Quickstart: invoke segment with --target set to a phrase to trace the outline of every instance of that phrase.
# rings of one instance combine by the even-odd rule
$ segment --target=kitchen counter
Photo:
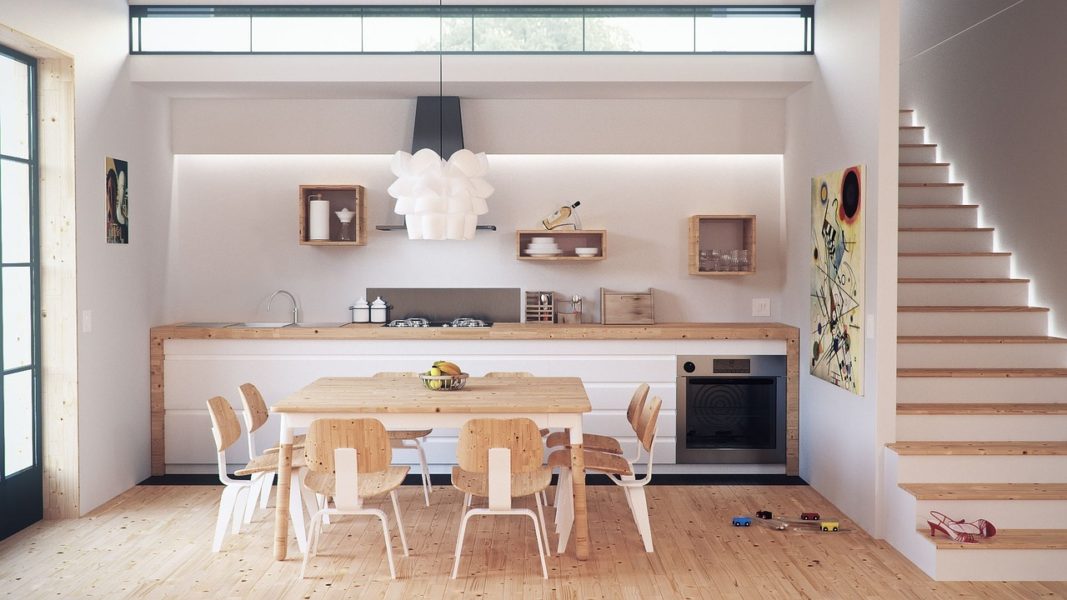
[[[657,441],[664,449],[656,454],[673,462],[674,430],[675,354],[784,354],[787,359],[786,433],[786,474],[798,475],[799,379],[799,328],[776,322],[753,323],[666,323],[651,325],[555,325],[500,323],[488,328],[388,328],[375,324],[341,324],[334,326],[274,327],[237,327],[216,323],[162,325],[150,330],[151,465],[153,475],[163,475],[172,467],[183,468],[209,462],[198,454],[211,443],[203,401],[214,394],[233,395],[237,384],[251,380],[269,397],[280,397],[315,377],[343,373],[356,376],[378,371],[411,370],[413,359],[428,360],[424,355],[458,357],[475,375],[487,370],[532,370],[540,374],[582,376],[594,400],[605,410],[602,419],[593,411],[591,427],[615,426],[614,401],[627,396],[634,382],[647,381],[665,401],[665,427]],[[455,454],[450,440],[441,439],[436,452],[442,463]],[[626,367],[610,366],[618,360],[628,361]],[[607,432],[624,436],[627,431]]]
[[[180,323],[156,327],[151,330],[152,340],[179,339],[281,339],[302,340],[311,339],[350,340],[423,339],[577,340],[617,340],[640,339],[663,340],[692,339],[798,339],[799,331],[795,326],[773,323],[667,323],[651,325],[551,325],[516,323],[499,323],[487,328],[395,328],[383,327],[379,324],[344,324],[334,327],[211,327],[187,326]]]

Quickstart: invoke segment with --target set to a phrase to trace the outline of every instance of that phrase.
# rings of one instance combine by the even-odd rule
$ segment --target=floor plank
[[[583,563],[568,555],[549,558],[549,580],[542,579],[531,522],[519,517],[472,518],[458,580],[449,579],[462,494],[448,487],[435,487],[430,507],[424,506],[419,486],[404,486],[399,494],[412,556],[404,559],[396,532],[391,536],[400,579],[390,580],[380,529],[371,518],[340,517],[324,529],[320,554],[312,560],[309,579],[299,580],[301,555],[291,539],[289,560],[273,561],[272,511],[260,510],[241,534],[227,536],[220,554],[209,552],[220,487],[208,486],[138,486],[80,520],[40,522],[0,543],[0,598],[291,598],[311,600],[391,598],[666,599],[861,598],[882,599],[1067,597],[1067,583],[934,583],[883,541],[873,539],[845,519],[842,524],[852,532],[775,531],[761,527],[735,528],[730,517],[766,509],[785,516],[811,510],[831,515],[841,513],[807,486],[651,486],[647,489],[656,553],[645,553],[621,491],[613,486],[589,487],[592,557]],[[553,512],[545,512],[551,533]],[[387,499],[380,507],[393,514]]]

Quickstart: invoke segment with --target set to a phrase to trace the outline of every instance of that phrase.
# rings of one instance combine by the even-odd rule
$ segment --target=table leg
[[[571,444],[571,473],[573,496],[572,508],[573,512],[575,547],[576,556],[580,561],[588,558],[590,549],[589,540],[584,463],[584,456],[581,444]]]
[[[292,442],[281,445],[278,454],[278,477],[275,522],[275,536],[274,555],[276,560],[285,560],[287,552],[290,494],[290,484],[292,465]]]

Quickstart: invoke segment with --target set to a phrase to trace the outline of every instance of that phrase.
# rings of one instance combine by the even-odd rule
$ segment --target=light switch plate
[[[769,317],[771,313],[770,302],[770,298],[754,298],[752,302],[752,316],[757,317]]]

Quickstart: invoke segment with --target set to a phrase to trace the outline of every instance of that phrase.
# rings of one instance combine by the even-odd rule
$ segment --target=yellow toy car
[[[821,521],[820,526],[821,530],[825,532],[835,532],[839,531],[839,522],[835,521]]]

